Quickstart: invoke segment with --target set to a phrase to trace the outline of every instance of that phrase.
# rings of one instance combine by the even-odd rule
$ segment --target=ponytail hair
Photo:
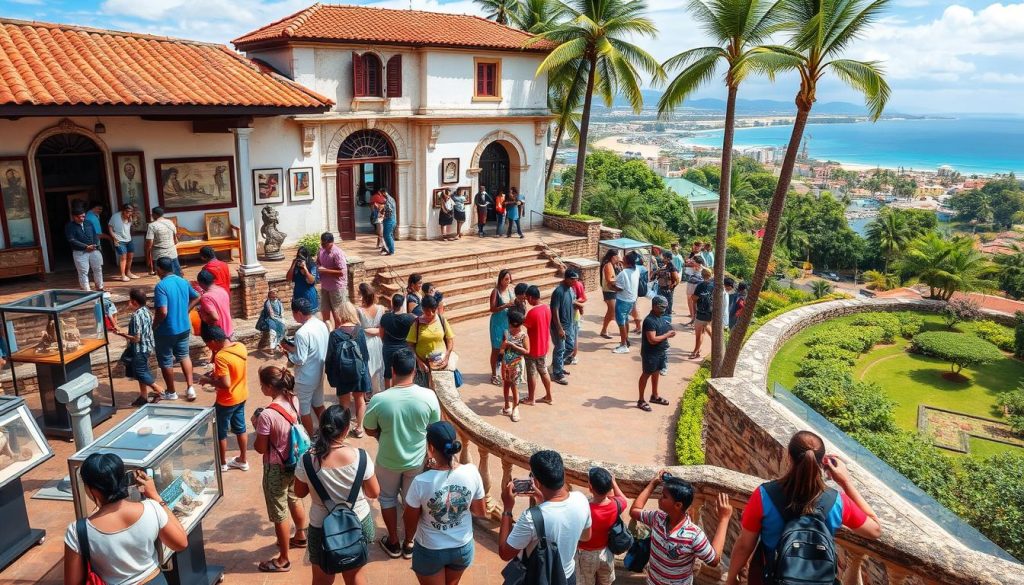
[[[451,466],[453,459],[462,449],[462,443],[458,440],[454,426],[449,421],[439,421],[428,426],[426,436],[426,440],[438,455],[443,458],[447,465]]]
[[[351,414],[349,410],[337,405],[330,405],[320,417],[318,430],[313,439],[311,451],[318,462],[322,462],[330,451],[334,442],[347,436],[350,428]]]
[[[802,515],[813,513],[817,500],[827,487],[823,479],[823,462],[825,455],[824,441],[815,433],[808,431],[800,431],[791,438],[787,449],[792,464],[783,477],[778,480],[787,501],[786,508],[790,513]]]
[[[123,461],[118,455],[109,453],[93,453],[86,458],[80,470],[82,481],[86,486],[95,490],[101,495],[103,500],[102,504],[107,504],[126,499],[129,495],[129,487],[133,482],[127,477]]]
[[[290,370],[273,365],[269,365],[259,369],[259,379],[261,384],[271,387],[275,392],[275,394],[285,393],[289,395],[294,395],[294,387],[295,381],[294,376]]]

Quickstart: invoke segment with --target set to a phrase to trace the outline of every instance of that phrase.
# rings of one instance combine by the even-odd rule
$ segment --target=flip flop
[[[700,355],[702,354],[693,352],[688,355],[688,359],[698,359],[702,356]]]
[[[659,397],[653,397],[650,399],[650,403],[662,405],[668,405],[669,401],[662,397],[658,396]]]
[[[275,558],[270,560],[261,562],[258,565],[258,570],[262,572],[272,573],[285,572],[289,572],[292,564],[289,562],[282,566],[277,564]]]
[[[289,539],[289,548],[294,548],[299,549],[307,547],[308,541],[305,539],[297,539],[293,537]]]
[[[553,400],[550,398],[545,397],[543,398],[537,399],[536,402],[541,402],[549,405],[553,404]]]
[[[642,400],[641,400],[637,402],[637,408],[638,408],[646,412],[651,412],[652,409],[650,405],[646,402]]]

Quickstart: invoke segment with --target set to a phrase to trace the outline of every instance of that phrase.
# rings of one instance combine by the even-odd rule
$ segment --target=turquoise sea
[[[804,136],[809,136],[808,149],[810,158],[889,168],[902,166],[908,169],[932,171],[943,165],[951,166],[965,175],[1015,172],[1019,175],[1024,174],[1024,117],[997,117],[968,116],[948,119],[884,120],[873,123],[808,124]],[[734,142],[737,148],[760,146],[786,146],[791,133],[792,125],[737,129]],[[683,143],[704,146],[721,146],[722,131],[718,130],[683,139]]]

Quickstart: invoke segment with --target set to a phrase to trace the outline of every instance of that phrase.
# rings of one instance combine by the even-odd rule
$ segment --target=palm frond
[[[709,53],[693,62],[676,76],[667,86],[659,101],[658,106],[659,115],[664,115],[684,102],[686,98],[714,77],[722,53]]]
[[[827,55],[835,55],[843,51],[854,41],[861,38],[868,26],[876,21],[884,10],[888,7],[891,0],[875,0],[862,9],[857,10],[861,5],[856,0],[852,0],[847,8],[849,13],[843,15],[844,19],[837,22],[835,28],[831,30],[822,45],[823,53]]]
[[[578,38],[558,45],[552,52],[548,54],[538,67],[537,74],[547,73],[547,72],[558,69],[570,62],[576,59],[580,59],[586,54],[588,46],[588,41],[584,38]]]
[[[827,64],[836,74],[842,80],[848,85],[864,94],[866,105],[873,120],[877,120],[882,113],[891,93],[890,87],[883,77],[883,72],[878,62],[867,62],[843,59],[832,60]]]

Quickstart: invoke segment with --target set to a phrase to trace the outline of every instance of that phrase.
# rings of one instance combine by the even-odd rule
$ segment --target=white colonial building
[[[222,45],[65,25],[0,19],[0,269],[5,274],[53,271],[71,266],[63,231],[73,200],[99,200],[110,211],[129,201],[146,210],[161,204],[181,227],[210,234],[210,222],[226,220],[240,228],[241,269],[257,273],[261,207],[270,204],[277,210],[288,244],[309,233],[331,230],[347,240],[369,229],[368,190],[385,186],[398,200],[398,237],[424,240],[439,235],[432,194],[439,188],[498,191],[516,187],[527,196],[527,210],[542,211],[545,142],[550,116],[546,106],[547,78],[535,74],[549,47],[516,30],[471,16],[318,4],[233,41],[240,54]],[[144,222],[134,243],[142,252]]]

